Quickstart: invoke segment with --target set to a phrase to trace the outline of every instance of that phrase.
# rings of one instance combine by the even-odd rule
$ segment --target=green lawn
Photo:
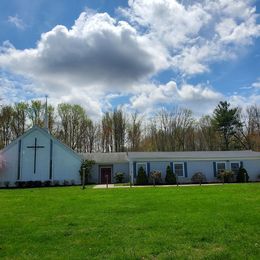
[[[219,186],[185,187],[161,188],[157,187],[153,188],[89,189],[82,190],[78,187],[43,188],[17,190],[0,190],[0,259],[29,259],[33,258],[54,259],[84,259],[88,258],[105,259],[196,259],[200,258],[211,259],[260,259],[260,184],[227,184]]]

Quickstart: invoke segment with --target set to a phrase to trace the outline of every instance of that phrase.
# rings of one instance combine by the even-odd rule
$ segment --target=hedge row
[[[67,180],[61,181],[57,180],[49,181],[51,180],[44,181],[40,181],[36,180],[38,181],[16,181],[15,184],[16,187],[21,188],[39,187],[43,187],[58,186],[62,186],[75,185],[75,181],[73,180]]]

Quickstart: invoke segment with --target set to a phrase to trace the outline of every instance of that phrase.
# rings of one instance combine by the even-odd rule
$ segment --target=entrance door
[[[111,182],[112,168],[110,167],[102,167],[101,169],[100,167],[101,179],[101,184],[106,184],[107,182],[108,179],[108,183],[111,184]]]

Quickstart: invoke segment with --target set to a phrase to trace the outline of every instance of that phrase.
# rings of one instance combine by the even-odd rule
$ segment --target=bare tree
[[[1,107],[0,116],[0,135],[1,139],[0,144],[1,148],[5,147],[7,145],[11,142],[13,138],[12,133],[12,123],[13,113],[13,109],[11,106],[7,105]]]
[[[137,112],[136,112],[132,114],[131,113],[131,117],[130,121],[127,126],[127,133],[129,145],[131,147],[129,147],[131,151],[139,151],[141,143],[141,120],[138,116]]]
[[[28,112],[28,104],[24,102],[19,102],[21,103],[18,103],[13,106],[12,117],[12,130],[14,134],[15,138],[16,138],[22,135],[25,131],[27,127],[26,125],[26,121]]]
[[[113,132],[114,150],[116,152],[123,152],[125,148],[126,130],[126,119],[121,109],[116,109],[115,111],[114,109],[112,120],[113,118]]]
[[[29,106],[28,109],[28,114],[30,121],[31,119],[32,125],[36,125],[40,127],[43,127],[44,125],[45,111],[45,107],[43,103],[39,100],[33,100]]]
[[[113,121],[112,117],[109,112],[106,112],[102,119],[102,151],[105,152],[112,152],[113,150]]]

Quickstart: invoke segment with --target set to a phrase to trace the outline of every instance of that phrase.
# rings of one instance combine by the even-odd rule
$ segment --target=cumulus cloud
[[[188,1],[166,0],[153,0],[149,1],[143,0],[133,0],[129,2],[129,9],[121,9],[121,12],[129,18],[137,27],[141,27],[146,29],[146,36],[155,42],[159,41],[167,51],[171,61],[172,69],[181,71],[185,75],[192,75],[206,72],[210,70],[209,66],[212,62],[230,59],[236,57],[239,48],[252,43],[253,39],[260,35],[260,25],[257,24],[257,16],[255,7],[252,6],[252,1],[248,0],[214,0]]]
[[[135,83],[148,77],[167,65],[167,61],[163,55],[156,57],[154,47],[147,38],[140,36],[135,29],[125,22],[117,22],[106,13],[100,14],[90,14],[83,12],[76,21],[73,27],[69,29],[61,25],[57,26],[47,33],[42,34],[41,38],[38,43],[37,48],[21,50],[10,49],[0,55],[0,65],[5,68],[30,77],[46,83],[46,86],[53,86],[57,85],[57,91],[63,91],[71,88],[71,86],[76,86],[84,88],[91,86],[89,89],[93,91],[98,89],[103,91],[108,87],[112,90],[117,90],[128,87]]]
[[[152,84],[150,80],[164,70],[172,71],[172,75],[181,74],[181,82],[188,82],[190,76],[210,71],[210,66],[213,62],[237,58],[240,49],[252,43],[254,39],[260,35],[260,26],[257,22],[256,10],[251,0],[208,0],[188,1],[166,0],[129,0],[129,8],[119,9],[122,15],[120,21],[105,13],[96,13],[92,11],[86,11],[80,14],[72,27],[68,28],[62,25],[58,25],[48,32],[42,34],[35,48],[30,49],[18,50],[9,42],[5,42],[0,48],[0,68],[25,77],[30,81],[29,87],[31,92],[37,95],[49,94],[55,102],[77,102],[83,104],[93,117],[101,115],[103,109],[111,107],[111,101],[114,94],[130,97],[129,107],[134,109],[151,111],[160,104],[175,104],[191,108],[199,113],[208,111],[224,96],[210,86],[201,84],[193,85],[187,83],[177,84],[173,81],[163,84]],[[10,23],[23,25],[21,18],[9,17]],[[260,84],[256,82],[251,86],[257,88]],[[3,83],[7,88],[11,88],[9,84]]]
[[[131,106],[134,110],[143,111],[147,113],[151,113],[155,111],[158,106],[178,106],[188,108],[193,110],[195,114],[200,115],[207,113],[207,111],[211,111],[216,104],[223,98],[223,95],[215,90],[209,86],[183,84],[178,87],[175,81],[171,81],[166,84],[162,84],[158,85],[153,84],[142,86],[142,90],[131,98]]]
[[[254,94],[250,94],[250,95],[246,97],[238,94],[234,95],[231,95],[228,99],[232,106],[237,106],[245,110],[246,108],[255,104],[259,104],[260,102],[260,95]]]

